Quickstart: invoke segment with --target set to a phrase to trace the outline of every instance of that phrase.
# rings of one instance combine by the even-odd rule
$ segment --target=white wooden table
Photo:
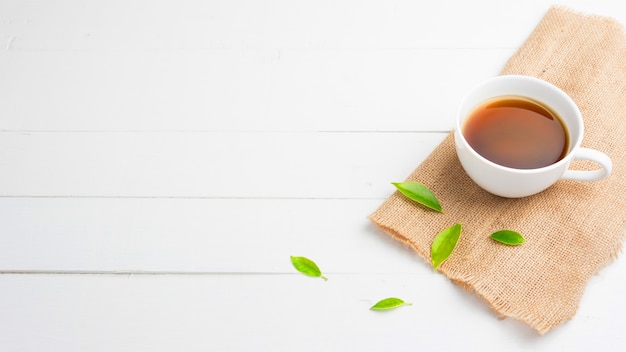
[[[403,180],[452,129],[456,107],[463,94],[478,82],[496,75],[541,19],[551,3],[541,0],[509,2],[501,1],[320,0],[34,1],[4,0],[0,3],[0,344],[0,351],[582,351],[618,350],[626,345],[626,260],[622,257],[591,280],[574,319],[543,337],[514,319],[498,320],[482,301],[428,267],[412,250],[387,237],[365,219],[394,191],[389,182]],[[560,3],[577,10],[613,17],[626,25],[626,2],[568,0]],[[288,257],[299,254],[315,260],[329,280],[312,279],[295,272]],[[368,310],[377,300],[391,296],[400,297],[414,305],[383,313]]]

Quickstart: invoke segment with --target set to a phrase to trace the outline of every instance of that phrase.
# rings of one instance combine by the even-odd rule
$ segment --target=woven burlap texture
[[[430,250],[433,239],[442,230],[456,223],[463,223],[462,235],[453,254],[438,269],[452,281],[477,294],[501,317],[510,317],[523,321],[542,334],[572,318],[575,314],[588,280],[620,254],[626,225],[626,37],[620,24],[604,17],[584,15],[561,7],[552,7],[519,50],[505,65],[502,74],[519,74],[537,77],[554,84],[569,94],[581,109],[585,123],[585,135],[582,146],[597,149],[608,154],[614,163],[613,173],[605,180],[593,182],[559,181],[546,191],[526,198],[508,199],[491,195],[477,186],[464,172],[456,155],[452,132],[406,180],[424,183],[436,194],[445,209],[443,214],[432,211],[407,199],[396,191],[368,218],[386,233],[414,248],[420,256],[431,263]],[[527,239],[522,246],[506,246],[490,239],[489,234],[502,229],[517,230]],[[572,167],[587,169],[595,167],[588,162],[573,162]]]

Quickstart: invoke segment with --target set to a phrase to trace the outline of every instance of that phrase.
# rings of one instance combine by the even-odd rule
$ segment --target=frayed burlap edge
[[[543,319],[522,309],[514,308],[501,298],[492,290],[490,285],[482,282],[474,277],[449,268],[444,262],[437,270],[450,279],[453,283],[474,294],[481,298],[494,313],[498,319],[512,318],[524,322],[534,329],[542,336],[554,327]],[[391,237],[397,240],[411,248],[426,262],[432,264],[430,253],[426,252],[393,229],[383,225],[384,219],[379,218],[375,213],[367,217],[377,227]],[[598,268],[596,274],[617,259],[623,250],[623,244],[626,240],[626,227],[622,232],[618,245],[615,250],[610,255],[610,260],[606,261],[603,266]],[[561,324],[572,318],[570,318],[561,322]]]

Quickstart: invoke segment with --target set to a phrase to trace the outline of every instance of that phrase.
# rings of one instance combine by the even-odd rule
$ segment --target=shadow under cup
[[[584,127],[581,113],[572,99],[557,87],[545,81],[529,76],[507,75],[493,78],[476,87],[466,95],[459,107],[454,137],[457,154],[463,167],[472,180],[488,192],[504,197],[514,198],[528,196],[544,190],[560,179],[568,179],[584,181],[599,180],[609,175],[612,166],[610,159],[603,153],[592,149],[580,148],[584,133]],[[529,169],[518,169],[497,164],[487,159],[474,150],[463,135],[464,122],[479,106],[487,101],[504,96],[522,97],[535,101],[551,110],[560,118],[568,138],[567,150],[563,158],[547,166]],[[571,160],[588,159],[600,164],[601,170],[583,171],[568,170]]]

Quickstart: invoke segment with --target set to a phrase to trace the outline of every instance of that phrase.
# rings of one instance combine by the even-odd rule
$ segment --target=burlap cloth
[[[462,235],[453,254],[440,266],[439,271],[461,286],[475,292],[501,317],[511,317],[525,322],[542,334],[572,318],[575,314],[589,278],[619,255],[626,228],[626,39],[622,26],[611,19],[580,14],[564,8],[555,7],[550,9],[517,53],[507,62],[501,74],[522,74],[537,77],[555,84],[570,95],[582,111],[586,130],[582,146],[605,151],[612,159],[615,168],[607,180],[592,182],[559,181],[546,191],[530,197],[515,199],[505,199],[490,194],[478,187],[464,172],[456,156],[452,132],[406,180],[424,183],[436,194],[444,209],[444,214],[431,211],[407,199],[396,191],[368,218],[386,233],[414,248],[430,264],[430,248],[436,234],[455,223],[463,222]],[[506,246],[492,240],[487,236],[500,229],[515,229],[527,239],[522,246]],[[576,162],[572,165],[581,168],[594,168],[586,163]]]

